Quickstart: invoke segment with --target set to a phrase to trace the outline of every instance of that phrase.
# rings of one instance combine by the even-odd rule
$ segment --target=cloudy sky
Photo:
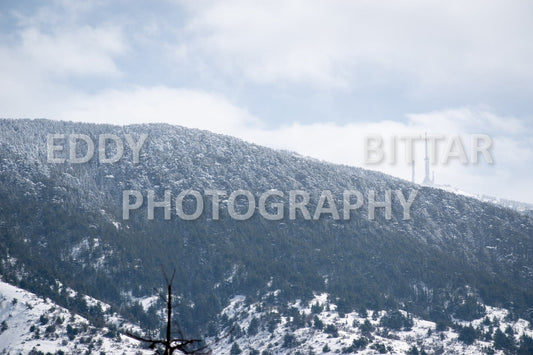
[[[405,155],[406,145],[400,136],[443,136],[437,145],[437,160],[431,167],[438,184],[450,185],[469,192],[519,200],[533,203],[533,189],[530,185],[533,166],[533,2],[508,0],[436,1],[413,0],[403,1],[362,0],[340,1],[288,0],[170,1],[72,1],[61,0],[48,2],[34,1],[1,2],[0,11],[0,117],[37,118],[122,124],[146,122],[165,122],[227,134],[270,147],[290,150],[327,161],[378,170],[409,180],[412,172]],[[377,135],[384,140],[385,157],[380,164],[369,164],[365,159],[365,138]],[[493,164],[489,165],[482,154],[475,165],[471,148],[477,133],[491,138]],[[414,141],[417,182],[423,179],[423,141]],[[446,152],[460,152],[455,137],[460,137],[468,161],[462,162]],[[396,162],[390,153],[391,141],[398,137]]]

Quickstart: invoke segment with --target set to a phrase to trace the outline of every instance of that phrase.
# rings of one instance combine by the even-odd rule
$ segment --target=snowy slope
[[[111,336],[107,327],[101,329],[93,327],[87,319],[73,314],[67,310],[53,303],[49,300],[40,298],[34,294],[0,281],[0,321],[2,325],[0,333],[0,354],[27,354],[34,350],[38,352],[56,354],[81,354],[91,350],[95,353],[116,354],[152,354],[152,352],[139,349],[139,343],[122,335],[115,335]]]
[[[409,352],[414,346],[429,353],[454,354],[458,353],[483,354],[494,346],[491,340],[479,339],[469,346],[458,339],[458,333],[452,329],[438,330],[435,323],[414,317],[402,311],[405,316],[413,321],[411,329],[392,330],[382,326],[382,320],[388,313],[384,311],[377,312],[369,311],[365,314],[354,312],[343,314],[337,311],[337,306],[328,300],[328,294],[322,293],[303,306],[300,301],[290,305],[296,311],[294,318],[281,315],[281,311],[274,307],[264,308],[262,302],[248,304],[243,296],[236,296],[223,311],[223,318],[227,318],[228,328],[236,326],[228,336],[217,342],[213,339],[209,340],[213,354],[229,354],[236,346],[245,354],[292,354],[349,353],[374,354],[382,352],[401,354]],[[138,343],[122,335],[109,337],[107,328],[99,329],[92,326],[87,320],[29,292],[0,281],[0,350],[2,354],[27,354],[31,351],[54,354],[84,354],[90,351],[99,354],[152,354],[152,351],[141,349]],[[523,334],[533,338],[533,331],[527,321],[520,319],[512,321],[508,319],[508,310],[486,306],[486,316],[469,322],[456,321],[463,326],[470,325],[482,332],[494,334],[497,328],[503,332],[509,327],[513,329],[514,339],[518,343]],[[70,339],[67,331],[69,327],[79,332]],[[295,325],[296,316],[304,322],[302,327]],[[257,327],[254,332],[251,325],[253,318]],[[108,317],[108,321],[117,320],[115,316]],[[505,354],[502,350],[496,350],[495,354]]]
[[[344,314],[337,312],[337,306],[328,300],[328,293],[316,295],[305,307],[299,302],[290,305],[298,311],[293,313],[305,325],[301,328],[296,324],[294,317],[283,316],[278,308],[265,309],[260,302],[247,305],[244,296],[236,296],[223,312],[228,318],[228,327],[237,325],[230,335],[213,346],[214,354],[230,354],[236,343],[242,354],[276,354],[299,354],[348,353],[373,354],[382,353],[403,354],[408,353],[415,345],[417,350],[432,354],[485,354],[493,348],[496,354],[504,354],[503,350],[494,349],[494,341],[481,337],[469,345],[459,339],[458,331],[449,328],[438,330],[436,323],[415,317],[404,311],[399,311],[414,322],[411,329],[391,329],[383,326],[382,321],[387,315],[386,311],[368,311],[366,315],[355,312]],[[471,326],[481,333],[494,335],[498,328],[504,333],[509,326],[513,331],[514,343],[518,344],[522,335],[533,336],[533,330],[527,321],[522,319],[510,320],[508,316],[509,312],[504,309],[486,306],[486,314],[481,318],[468,322],[456,320],[456,324],[463,326]],[[257,332],[251,330],[250,324],[255,317]],[[317,327],[316,318],[322,326]]]

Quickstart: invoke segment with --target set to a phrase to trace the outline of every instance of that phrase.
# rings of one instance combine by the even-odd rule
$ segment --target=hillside
[[[468,322],[484,318],[486,306],[508,310],[510,319],[531,322],[533,299],[533,217],[468,197],[417,185],[379,173],[305,158],[289,152],[276,151],[210,132],[160,124],[123,126],[101,125],[40,120],[0,120],[0,273],[6,281],[51,299],[63,306],[70,306],[55,281],[104,302],[145,329],[157,329],[159,319],[154,308],[143,308],[139,300],[153,296],[153,288],[162,286],[161,268],[177,271],[175,288],[179,296],[178,310],[182,327],[189,335],[211,336],[224,333],[223,311],[237,295],[244,297],[248,305],[261,301],[264,307],[278,307],[283,315],[298,301],[304,308],[318,295],[327,294],[336,311],[346,315],[364,310],[379,312],[401,310],[421,319],[450,328],[459,320]],[[50,163],[47,158],[47,138],[49,134],[86,134],[97,144],[100,134],[114,134],[125,143],[123,159],[109,165],[99,159],[96,145],[95,156],[86,163]],[[228,196],[221,197],[219,220],[211,212],[212,197],[206,197],[206,190],[220,190],[228,194],[241,189],[251,191],[257,201],[263,192],[275,189],[285,193],[277,200],[286,206],[282,220],[267,220],[261,216],[256,205],[252,218],[240,221],[230,217]],[[299,210],[294,221],[289,218],[289,191],[308,191],[310,200],[307,206],[312,216],[322,191],[329,190],[342,215],[344,190],[358,190],[364,198],[363,204],[346,219],[324,213],[316,220],[307,220]],[[185,190],[200,191],[206,211],[197,219],[188,221],[175,215],[175,198]],[[147,203],[149,191],[153,191],[156,201],[163,200],[166,189],[172,196],[171,218],[166,219],[162,208],[156,208],[153,220],[148,219]],[[143,207],[132,210],[128,221],[123,218],[123,194],[125,190],[138,191],[143,197]],[[369,216],[371,191],[375,191],[376,200],[383,201],[387,190],[392,192],[391,218],[387,219],[383,208],[377,208],[374,220]],[[140,151],[138,165],[125,137],[129,134],[137,141],[143,134],[148,138]],[[411,218],[404,220],[404,208],[395,191],[406,197],[413,191],[417,194],[410,209]],[[56,157],[69,159],[68,141],[59,139],[57,144],[65,147],[55,152]],[[248,206],[239,199],[235,207],[242,215]],[[107,148],[109,155],[117,151],[111,142]],[[195,207],[186,201],[186,213]]]
[[[115,314],[106,314],[107,327],[96,327],[86,319],[73,313],[66,309],[55,304],[49,299],[42,299],[34,294],[0,281],[0,349],[3,354],[14,354],[34,352],[34,354],[80,354],[89,352],[112,354],[134,354],[139,355],[152,353],[146,350],[141,349],[138,342],[119,335],[116,329],[128,326]],[[98,303],[104,309],[109,308],[104,304]],[[131,324],[128,328],[134,328]]]

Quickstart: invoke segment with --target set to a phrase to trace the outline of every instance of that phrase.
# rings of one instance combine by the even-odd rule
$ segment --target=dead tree
[[[176,350],[184,354],[205,355],[212,353],[208,348],[208,345],[201,346],[203,340],[197,339],[187,339],[186,340],[178,324],[178,330],[179,338],[172,338],[172,310],[173,306],[172,301],[172,284],[175,274],[175,269],[170,279],[169,279],[163,269],[163,274],[165,278],[167,289],[166,299],[164,296],[160,295],[166,303],[167,312],[166,333],[165,339],[158,339],[146,338],[127,332],[126,335],[137,340],[148,343],[151,349],[156,349],[156,354],[163,355],[172,355]],[[161,347],[165,347],[162,353],[161,351]]]

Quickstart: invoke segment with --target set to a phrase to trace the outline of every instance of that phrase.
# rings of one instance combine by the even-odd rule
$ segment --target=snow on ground
[[[91,326],[88,320],[65,309],[55,304],[48,299],[43,299],[30,292],[21,289],[0,280],[0,330],[0,354],[27,354],[33,350],[53,354],[81,354],[91,350],[96,354],[134,354],[139,355],[152,354],[153,352],[140,349],[138,342],[123,335],[119,335],[106,327],[101,329]],[[100,301],[90,299],[94,302]]]
[[[217,342],[213,339],[207,341],[212,343],[213,354],[230,354],[230,350],[236,343],[244,354],[252,354],[255,349],[260,355],[264,350],[271,354],[304,354],[347,353],[374,354],[382,352],[397,354],[405,354],[414,346],[429,353],[452,354],[484,354],[493,344],[480,338],[471,345],[467,345],[458,339],[458,333],[449,328],[439,332],[434,322],[412,317],[413,325],[410,330],[391,330],[380,325],[380,321],[388,313],[384,311],[374,312],[369,310],[365,316],[354,312],[340,315],[335,304],[328,302],[328,295],[324,293],[315,296],[309,304],[304,306],[299,301],[288,306],[297,308],[304,322],[304,326],[294,326],[293,317],[281,316],[278,324],[270,330],[263,320],[272,318],[272,314],[280,314],[276,307],[264,309],[261,302],[247,304],[244,296],[235,296],[223,312],[229,320],[230,325],[218,337],[223,339]],[[483,318],[468,322],[458,322],[465,326],[469,325],[487,332],[490,326],[482,323],[486,317],[499,322],[499,327],[502,332],[509,326],[513,327],[516,341],[523,333],[533,338],[533,331],[526,320],[520,319],[514,322],[507,320],[508,311],[486,305],[486,314]],[[250,324],[254,318],[260,321],[257,334],[249,334]],[[369,343],[350,348],[353,343],[366,339]],[[315,326],[315,315],[323,325],[321,330]],[[364,323],[371,325],[372,330],[364,332]],[[231,324],[239,326],[228,335]],[[497,350],[494,354],[503,354],[502,350]],[[407,318],[407,312],[399,311]],[[315,304],[315,311],[311,308]],[[325,330],[329,327],[330,332]]]
[[[222,319],[226,319],[225,329],[218,335],[221,340],[207,339],[207,343],[211,345],[212,354],[230,354],[232,347],[239,347],[243,355],[254,354],[298,354],[350,353],[373,354],[384,352],[396,354],[405,354],[414,346],[429,353],[452,354],[482,354],[494,344],[480,336],[472,345],[467,345],[458,339],[458,333],[450,328],[438,331],[435,323],[414,317],[401,310],[403,318],[412,319],[413,325],[408,329],[395,330],[382,326],[382,319],[391,315],[384,311],[375,311],[340,313],[327,293],[317,294],[309,303],[298,301],[288,305],[289,313],[275,306],[268,306],[260,301],[253,303],[248,302],[244,296],[234,296],[222,313]],[[34,294],[0,281],[0,354],[28,354],[33,350],[53,354],[84,354],[90,350],[95,354],[124,354],[145,355],[154,353],[141,348],[139,343],[113,330],[113,325],[118,328],[139,331],[138,327],[128,324],[117,314],[105,314],[106,328],[94,328],[88,320]],[[513,329],[516,342],[523,333],[533,338],[533,331],[529,323],[522,319],[511,321],[507,310],[486,305],[486,316],[470,322],[455,320],[459,325],[466,326],[470,325],[484,333],[493,332],[498,328],[504,333],[509,326]],[[109,306],[97,300],[84,296],[88,303],[93,305],[99,302],[103,310],[108,310]],[[144,308],[156,300],[152,297],[140,300]],[[274,291],[264,297],[277,297],[279,291]],[[500,349],[495,354],[504,354]]]

